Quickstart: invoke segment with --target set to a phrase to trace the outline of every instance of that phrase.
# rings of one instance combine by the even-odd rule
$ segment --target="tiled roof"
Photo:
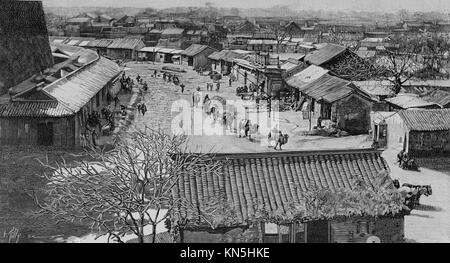
[[[6,103],[0,106],[0,117],[62,117],[72,115],[76,113],[85,105],[104,87],[120,74],[121,70],[117,64],[105,58],[97,56],[97,53],[90,50],[72,46],[62,45],[56,45],[58,49],[72,53],[72,57],[78,57],[78,61],[83,61],[84,66],[72,68],[74,71],[44,87],[40,90],[36,90],[34,85],[31,89],[23,90],[13,97],[14,101]],[[37,92],[39,99],[33,100],[28,97],[29,92]],[[66,65],[71,66],[71,64]]]
[[[26,101],[22,102],[18,101],[16,102],[10,102],[6,104],[0,105],[0,117],[60,117],[67,116],[75,114],[66,107],[56,101]]]
[[[399,114],[410,131],[429,131],[450,130],[450,109],[436,109],[432,110],[407,110],[399,111]]]
[[[260,44],[269,45],[276,45],[277,43],[277,41],[276,40],[268,39],[250,39],[248,42],[249,45],[262,45]]]
[[[119,66],[115,63],[101,56],[99,60],[84,68],[79,71],[44,88],[43,91],[51,96],[74,112],[78,112],[81,108],[89,102],[91,98],[95,96],[104,86],[121,72]]]
[[[184,31],[184,29],[180,28],[167,28],[162,31],[162,35],[178,35],[183,33]]]
[[[219,196],[236,211],[239,223],[244,224],[255,215],[255,211],[262,208],[267,211],[287,213],[291,202],[301,202],[302,195],[313,187],[335,190],[343,188],[353,189],[352,181],[354,177],[358,176],[362,177],[366,184],[373,187],[378,177],[379,172],[384,170],[389,171],[388,166],[377,150],[352,150],[317,151],[262,153],[228,154],[219,154],[213,157],[221,162],[221,171],[219,175],[213,175],[201,169],[197,174],[191,174],[181,177],[175,187],[173,193],[175,198],[184,198],[195,207],[207,205],[210,200]],[[180,217],[188,219],[197,219],[197,211],[180,208]]]
[[[206,49],[209,48],[207,45],[193,44],[190,46],[182,52],[181,51],[181,55],[190,56],[194,56]]]
[[[441,106],[441,107],[445,107],[450,106],[450,90],[448,91],[440,90],[436,89],[429,93],[420,97],[426,101],[435,103]]]
[[[89,42],[86,46],[86,47],[90,47],[105,48],[109,46],[112,42],[112,40],[110,39],[97,39]]]
[[[353,93],[357,90],[352,83],[348,81],[328,74],[325,74],[317,79],[305,85],[298,89],[303,93],[317,100],[323,100],[329,103],[332,103],[340,99],[344,98]]]
[[[305,56],[305,61],[311,64],[319,66],[329,61],[343,53],[347,50],[347,48],[343,46],[334,44],[329,44],[329,43],[317,50],[313,51]]]
[[[158,233],[156,234],[155,243],[174,243],[174,241],[171,235],[168,231],[164,231],[166,232]],[[153,239],[153,234],[148,235],[144,236],[144,243],[152,243]],[[135,238],[128,241],[125,242],[127,243],[139,243],[137,238]]]
[[[212,53],[212,54],[207,57],[213,60],[223,60],[227,62],[233,62],[234,59],[241,58],[245,55],[241,54],[239,54],[231,50],[223,50],[221,51]]]
[[[91,21],[91,18],[85,17],[75,17],[77,18],[72,18],[67,20],[67,23],[86,23]]]
[[[279,58],[281,62],[282,61],[286,61],[290,59],[301,60],[305,55],[301,53],[270,53],[270,58]]]
[[[107,47],[110,49],[139,49],[143,47],[145,47],[145,45],[143,41],[139,39],[127,38],[121,38],[117,39],[113,39],[112,43]]]
[[[363,91],[371,95],[378,96],[388,96],[395,95],[394,91],[393,90],[393,86],[391,82],[389,81],[378,81],[374,80],[376,81],[354,81],[353,83],[359,88]]]
[[[308,83],[309,83],[315,80],[328,73],[330,71],[325,69],[318,66],[312,65],[310,65],[310,66],[300,72],[299,72],[295,74],[291,77],[286,80],[286,83],[291,86],[297,88],[301,88]]]
[[[400,108],[404,109],[417,108],[439,108],[441,107],[437,104],[432,102],[428,102],[421,98],[417,95],[413,94],[399,94],[395,97],[385,99],[387,102],[397,106]]]

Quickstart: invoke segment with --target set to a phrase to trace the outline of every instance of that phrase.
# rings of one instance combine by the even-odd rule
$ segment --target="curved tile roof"
[[[239,223],[244,224],[254,216],[257,210],[262,207],[267,211],[279,211],[286,214],[290,211],[289,202],[301,202],[301,196],[313,186],[334,190],[342,188],[354,189],[352,182],[355,176],[362,178],[372,188],[380,177],[379,173],[383,171],[389,171],[388,165],[382,157],[379,151],[368,149],[352,150],[321,151],[313,152],[292,152],[229,154],[219,154],[212,158],[222,162],[220,175],[214,175],[201,169],[197,174],[185,175],[179,179],[173,192],[174,198],[184,198],[195,207],[207,205],[211,200],[218,196],[222,196],[222,202],[227,204],[236,211]],[[179,208],[181,218],[197,221],[198,215],[195,210]]]

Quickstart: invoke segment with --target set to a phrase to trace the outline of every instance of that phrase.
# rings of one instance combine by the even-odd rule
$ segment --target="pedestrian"
[[[185,87],[184,83],[181,83],[180,88],[181,88],[181,92],[183,95]]]
[[[117,107],[117,106],[120,102],[120,100],[116,94],[114,98],[115,108]]]
[[[92,143],[94,147],[97,147],[96,138],[98,137],[98,133],[97,133],[96,129],[93,129],[91,133],[92,141]]]
[[[80,135],[81,146],[84,148],[87,146],[87,141],[86,141],[87,139],[85,131],[84,133],[83,131]]]
[[[220,88],[220,84],[219,80],[216,84],[216,90],[218,93]]]
[[[232,79],[230,75],[229,80],[229,87],[233,86],[232,85]]]
[[[279,145],[280,149],[281,151],[281,148],[282,144],[283,146],[283,135],[281,131],[280,130],[278,136],[275,147],[274,146],[275,151]]]
[[[148,85],[146,81],[145,81],[143,85],[143,90],[146,92],[148,89]]]
[[[250,130],[250,120],[246,120],[245,126],[244,127],[245,137],[247,137]]]
[[[147,108],[145,104],[143,102],[141,105],[141,112],[144,117],[145,115],[146,111],[147,113]]]
[[[143,104],[139,103],[137,105],[138,112],[141,112],[141,109],[142,105]]]
[[[154,72],[154,76],[156,79],[157,75],[157,70],[155,70]]]

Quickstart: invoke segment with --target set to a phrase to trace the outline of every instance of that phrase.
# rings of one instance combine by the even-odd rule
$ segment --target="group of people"
[[[206,87],[207,91],[213,91],[214,85],[214,83],[206,83]],[[220,88],[220,83],[218,80],[216,83],[216,91],[219,92]]]
[[[143,115],[141,116],[145,116],[145,114],[147,111],[147,107],[145,103],[141,103],[137,104],[138,113],[139,112]]]
[[[125,75],[125,73],[123,73],[121,78],[120,81],[121,85],[121,89],[127,92],[131,93],[133,88],[135,84],[133,79],[132,79],[128,76]]]
[[[408,153],[403,150],[401,150],[397,155],[397,163],[398,163],[400,168],[404,169],[413,170],[417,170],[418,168],[414,158],[410,157]]]

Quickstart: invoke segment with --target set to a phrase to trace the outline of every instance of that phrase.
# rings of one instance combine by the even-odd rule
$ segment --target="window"
[[[305,227],[303,223],[296,223],[280,225],[275,224],[271,223],[266,223],[262,225],[264,232],[264,243],[305,243]]]

